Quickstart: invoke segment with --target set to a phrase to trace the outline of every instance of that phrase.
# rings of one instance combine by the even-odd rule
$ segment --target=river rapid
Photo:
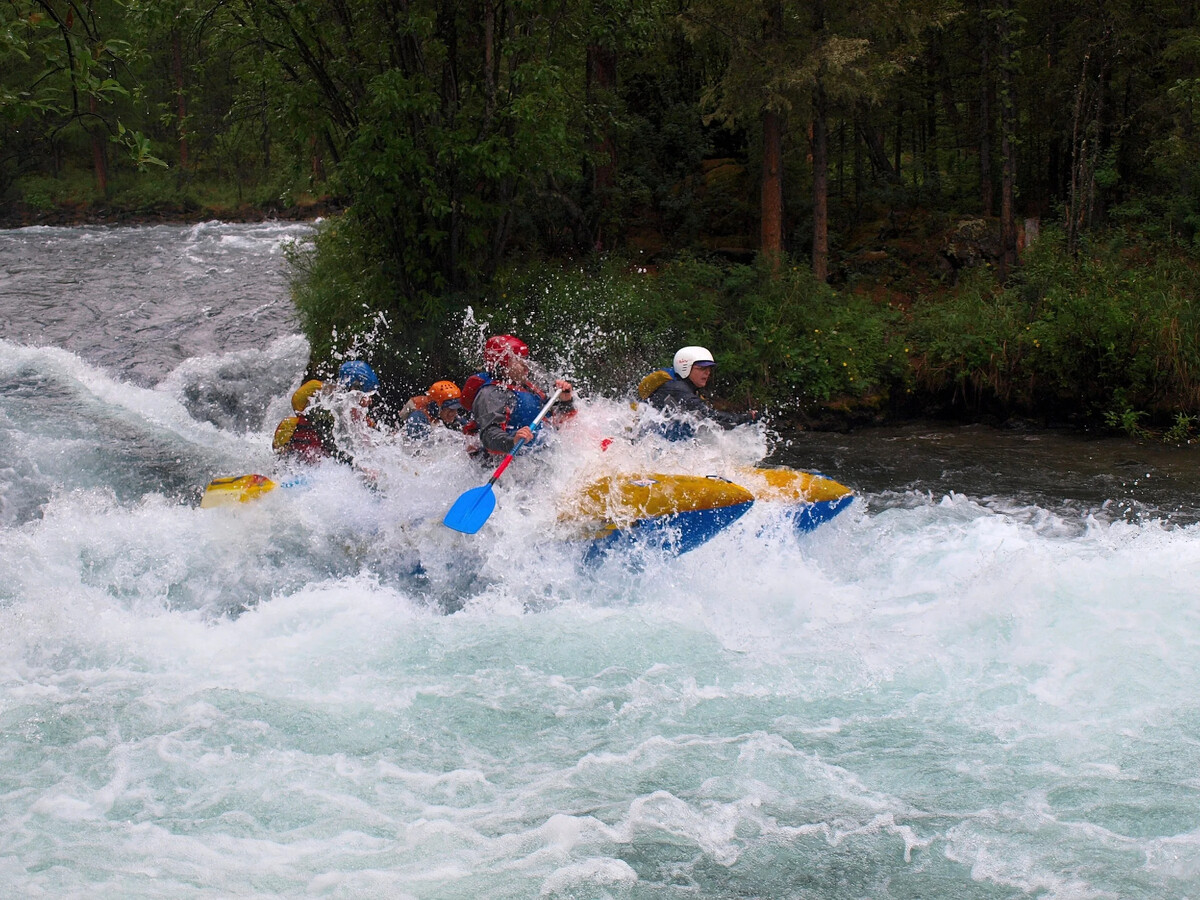
[[[335,463],[318,467],[304,484],[234,508],[198,509],[202,488],[215,475],[277,473],[269,442],[308,361],[288,295],[283,245],[308,233],[304,224],[208,225],[131,228],[29,228],[0,233],[0,879],[7,897],[659,898],[1200,898],[1200,537],[1196,450],[1048,432],[912,425],[842,434],[707,433],[684,451],[627,441],[630,409],[616,398],[584,398],[578,418],[501,479],[496,512],[477,536],[457,535],[439,522],[454,497],[488,477],[450,441],[377,438],[362,448],[376,484]],[[700,549],[676,558],[646,552],[589,563],[558,526],[554,498],[606,466],[653,464],[702,474],[762,458],[822,471],[860,493],[846,513],[801,537],[757,509]]]

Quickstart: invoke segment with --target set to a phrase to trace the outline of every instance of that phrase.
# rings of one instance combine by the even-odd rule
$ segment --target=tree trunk
[[[991,104],[993,76],[991,69],[991,50],[990,27],[987,22],[985,4],[982,0],[979,7],[982,26],[982,35],[980,43],[980,84],[978,134],[980,191],[981,211],[984,216],[992,216],[994,208],[994,194],[992,176],[991,143]]]
[[[780,114],[766,109],[763,114],[763,146],[761,200],[761,230],[760,251],[770,260],[773,267],[778,267],[783,249],[782,234],[782,122]]]
[[[1070,182],[1068,196],[1067,244],[1069,253],[1077,253],[1081,235],[1086,228],[1091,226],[1095,210],[1096,190],[1095,172],[1100,148],[1100,134],[1107,67],[1102,58],[1094,75],[1090,70],[1093,54],[1100,51],[1092,47],[1084,56],[1077,92],[1073,122]]]
[[[1015,112],[1011,25],[1009,19],[1012,13],[1012,0],[1004,0],[1003,7],[1005,15],[1000,21],[1001,77],[1001,144],[1002,166],[1001,203],[1001,255],[998,273],[1002,281],[1008,278],[1016,263],[1015,185],[1016,177],[1016,117]]]
[[[109,191],[109,184],[106,151],[106,142],[102,118],[99,114],[97,100],[94,94],[89,96],[89,111],[92,115],[93,121],[88,130],[91,137],[94,171],[97,189],[101,195],[107,198]]]
[[[818,75],[813,96],[812,167],[813,234],[812,253],[812,263],[814,275],[818,281],[825,282],[828,277],[828,160],[827,115],[826,97],[822,77]]]
[[[179,145],[179,163],[181,170],[186,169],[189,163],[189,150],[186,123],[186,99],[184,87],[184,73],[182,43],[181,35],[179,29],[172,29],[172,59],[175,84],[177,107],[177,129]]]
[[[616,90],[617,72],[617,55],[614,49],[597,45],[589,45],[586,52],[587,64],[587,97],[589,104],[594,102],[598,95],[603,101],[605,110],[599,118],[599,129],[593,138],[592,151],[597,161],[593,169],[592,188],[595,205],[593,245],[594,250],[603,250],[603,229],[607,221],[617,174],[616,144],[612,132],[611,117],[607,111],[611,94]]]
[[[485,99],[484,124],[485,133],[490,132],[490,126],[495,114],[497,90],[495,49],[496,37],[496,7],[490,0],[484,0],[483,6],[484,22],[484,92]]]
[[[778,271],[783,251],[782,184],[782,143],[783,123],[782,114],[771,108],[769,100],[764,106],[762,116],[762,156],[760,222],[760,252],[769,261],[773,271]],[[769,0],[764,31],[765,44],[774,45],[781,40],[783,33],[783,0]]]
[[[896,173],[898,183],[902,181],[902,154],[904,119],[904,105],[903,101],[898,101],[895,116],[895,123],[896,129],[894,151],[894,162],[893,169]]]
[[[885,177],[889,182],[894,184],[900,181],[898,170],[894,169],[888,157],[887,150],[883,136],[871,121],[870,112],[866,104],[861,102],[856,106],[855,119],[857,132],[868,154],[874,170]]]
[[[259,120],[262,157],[262,169],[264,173],[271,173],[271,134],[269,113],[268,92],[264,77],[260,87],[260,107]],[[316,145],[315,136],[312,140],[312,146]]]

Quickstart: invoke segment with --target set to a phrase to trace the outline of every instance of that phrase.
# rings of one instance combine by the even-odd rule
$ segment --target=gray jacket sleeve
[[[754,420],[750,415],[725,412],[717,410],[701,395],[690,382],[680,379],[673,379],[664,384],[650,396],[649,403],[666,412],[689,412],[708,419],[727,429],[750,423]]]
[[[486,450],[495,453],[506,454],[512,451],[517,440],[503,429],[512,405],[512,399],[508,391],[495,385],[487,384],[479,390],[472,404],[472,414],[478,425],[478,435],[481,443]]]

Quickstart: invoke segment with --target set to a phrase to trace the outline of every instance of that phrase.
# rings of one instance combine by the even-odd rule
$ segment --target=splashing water
[[[1080,508],[977,479],[983,490],[929,491],[925,485],[884,479],[854,452],[855,436],[828,438],[828,455],[873,485],[844,515],[801,537],[758,508],[706,545],[677,559],[654,554],[587,565],[559,522],[559,498],[600,472],[640,469],[718,474],[761,458],[773,445],[765,431],[706,432],[688,446],[639,439],[627,405],[589,397],[575,421],[517,460],[497,486],[498,508],[478,536],[457,535],[439,524],[454,497],[488,478],[444,433],[423,442],[377,435],[355,448],[376,483],[332,462],[307,472],[305,483],[232,508],[197,509],[199,490],[214,475],[273,470],[269,436],[305,366],[303,345],[290,324],[266,327],[252,346],[201,345],[169,368],[128,346],[97,355],[32,343],[8,330],[0,341],[0,813],[0,880],[13,896],[95,897],[1004,898],[1188,897],[1200,892],[1200,709],[1193,690],[1200,650],[1198,526],[1149,511],[1135,520],[1109,513],[1099,496]],[[247,270],[284,232],[214,225],[192,238],[248,244]],[[197,298],[165,291],[155,316],[186,315]],[[114,232],[118,254],[148,253],[127,230]],[[787,452],[820,458],[819,437],[806,436]],[[925,452],[913,441],[892,444],[896,455]]]

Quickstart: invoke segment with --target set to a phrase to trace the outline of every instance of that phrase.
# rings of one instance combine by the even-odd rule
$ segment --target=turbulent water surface
[[[439,524],[451,500],[487,477],[451,440],[420,443],[379,434],[358,449],[371,480],[336,464],[317,468],[304,484],[234,508],[197,509],[201,489],[213,476],[274,471],[269,440],[308,359],[287,299],[282,247],[305,226],[209,224],[195,227],[29,229],[0,233],[0,881],[12,897],[695,898],[1179,898],[1200,896],[1199,516],[1193,451],[1043,433],[915,426],[843,435],[705,434],[686,450],[627,440],[628,406],[597,397],[535,457],[520,459],[497,487],[498,509],[478,536],[458,535]],[[770,453],[773,461],[818,468],[860,491],[851,509],[810,535],[796,536],[758,506],[728,532],[681,558],[642,553],[585,564],[583,548],[557,518],[557,501],[587,476],[621,466],[724,472]]]

